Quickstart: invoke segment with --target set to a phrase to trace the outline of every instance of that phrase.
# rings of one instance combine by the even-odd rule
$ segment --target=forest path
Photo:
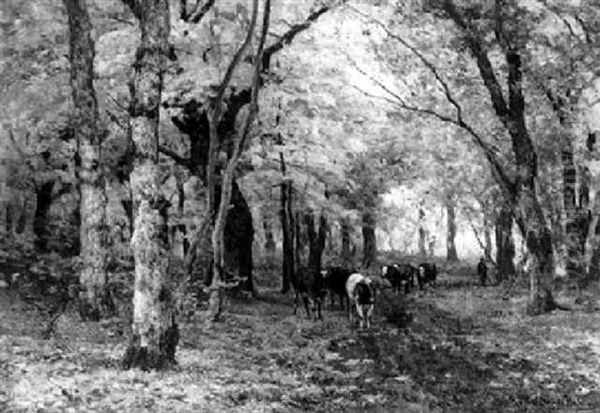
[[[178,366],[167,372],[122,371],[119,366],[129,330],[125,322],[117,318],[98,323],[80,323],[72,308],[58,320],[56,334],[47,341],[41,338],[45,318],[13,293],[0,288],[0,411],[16,412],[37,410],[47,412],[79,411],[178,412],[297,412],[564,412],[600,411],[600,334],[597,329],[600,313],[558,312],[535,318],[523,316],[524,291],[515,291],[510,299],[502,301],[500,288],[468,286],[443,277],[438,289],[415,294],[405,303],[414,320],[404,329],[391,325],[379,314],[371,331],[351,329],[343,311],[324,311],[324,322],[308,321],[303,313],[293,317],[290,300],[274,290],[261,291],[261,299],[229,299],[223,322],[210,326],[202,322],[201,313],[181,322],[181,341],[177,352]]]

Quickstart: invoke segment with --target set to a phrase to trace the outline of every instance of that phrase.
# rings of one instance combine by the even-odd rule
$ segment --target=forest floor
[[[304,314],[293,316],[290,300],[274,290],[260,290],[260,299],[229,299],[223,321],[212,325],[204,324],[200,313],[181,322],[181,338],[177,353],[178,366],[163,372],[124,371],[119,367],[129,332],[124,320],[116,318],[99,323],[81,323],[72,307],[59,318],[51,338],[41,338],[45,322],[40,311],[7,288],[0,288],[0,412],[17,412],[379,412],[600,412],[600,312],[591,310],[559,311],[536,317],[524,316],[525,290],[514,289],[506,298],[502,288],[472,286],[472,278],[444,276],[436,289],[413,294],[404,302],[413,320],[402,328],[389,323],[379,314],[368,332],[349,327],[344,311],[324,311],[324,321],[308,321]],[[558,298],[564,303],[572,303],[574,298],[564,294]]]

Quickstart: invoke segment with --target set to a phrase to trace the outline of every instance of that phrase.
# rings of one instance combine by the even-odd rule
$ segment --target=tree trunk
[[[484,210],[483,224],[484,240],[484,254],[487,259],[492,260],[492,240],[491,229],[492,223],[488,212]]]
[[[557,308],[553,297],[550,282],[554,272],[554,268],[552,244],[552,240],[550,232],[546,227],[540,230],[529,229],[527,240],[528,250],[533,253],[534,263],[530,273],[530,290],[529,299],[527,307],[527,313],[531,315],[539,315]]]
[[[570,135],[563,137],[563,148],[561,154],[563,177],[563,205],[565,214],[564,227],[564,240],[566,248],[566,272],[570,279],[579,280],[583,274],[582,243],[583,234],[581,230],[581,226],[582,214],[576,200],[577,171],[575,164],[572,144]],[[560,123],[566,128],[565,120]]]
[[[100,140],[97,127],[98,109],[93,80],[94,43],[91,37],[91,25],[85,0],[64,0],[68,15],[69,24],[71,73],[70,77],[74,107],[74,131],[77,141],[80,166],[78,174],[80,182],[80,255],[82,266],[80,277],[79,312],[82,320],[98,321],[102,317],[109,315],[115,311],[114,304],[107,288],[107,275],[106,268],[107,260],[105,211],[107,200],[105,195],[103,178],[100,169]]]
[[[38,252],[47,252],[50,233],[48,226],[48,216],[53,200],[52,195],[55,183],[54,181],[49,181],[37,186],[36,187],[36,205],[33,222],[33,230],[35,237],[34,244]]]
[[[427,255],[427,231],[424,226],[425,224],[425,211],[423,207],[423,201],[420,202],[418,213],[418,226],[419,224],[418,233],[419,237],[418,242],[418,246],[419,256],[424,259]]]
[[[325,247],[327,228],[327,222],[325,216],[321,213],[319,221],[318,233],[315,227],[314,216],[312,212],[305,214],[304,219],[307,231],[309,251],[308,258],[308,266],[309,270],[316,274],[320,273],[322,266],[322,254]]]
[[[294,216],[294,239],[295,243],[294,252],[294,261],[296,264],[296,270],[304,260],[305,254],[304,253],[306,242],[303,230],[302,232],[301,220],[300,218],[301,216],[299,212],[296,212]]]
[[[447,255],[447,262],[452,263],[457,262],[458,258],[455,244],[456,230],[456,225],[455,206],[454,201],[452,197],[448,197],[446,204],[447,218],[447,235],[446,239]]]
[[[14,233],[13,228],[13,208],[6,200],[6,204],[3,208],[2,213],[3,223],[0,223],[5,233],[1,235],[9,236]]]
[[[528,249],[535,258],[535,267],[530,276],[530,297],[528,308],[529,314],[539,314],[556,307],[551,291],[550,283],[555,267],[551,233],[543,213],[537,193],[537,153],[528,132],[525,116],[525,99],[523,93],[522,53],[527,49],[527,38],[519,31],[522,26],[517,8],[503,6],[503,2],[495,2],[494,25],[494,35],[503,53],[506,72],[507,94],[506,98],[487,51],[489,48],[476,33],[473,24],[452,1],[448,0],[441,3],[444,10],[460,29],[478,67],[480,76],[490,96],[490,103],[498,119],[504,126],[511,138],[512,150],[515,160],[516,177],[511,178],[502,167],[497,156],[486,151],[486,157],[491,164],[494,176],[513,212],[514,217],[525,239]],[[476,140],[485,151],[488,147],[478,138]]]
[[[588,222],[587,235],[584,248],[584,259],[587,270],[586,272],[588,280],[596,280],[600,279],[600,225],[598,225],[600,218],[600,190],[595,193],[594,201],[591,203],[588,215]]]
[[[263,229],[265,238],[265,242],[264,247],[266,253],[270,256],[275,252],[276,246],[275,240],[273,232],[273,224],[268,216],[263,216]]]
[[[495,227],[496,252],[497,278],[498,283],[510,278],[514,276],[515,272],[514,260],[515,252],[515,247],[512,235],[512,226],[513,222],[511,210],[504,208],[502,208],[498,214]]]
[[[281,217],[282,235],[283,240],[282,243],[283,265],[282,270],[282,287],[281,292],[284,294],[289,291],[295,271],[295,248],[294,244],[295,238],[295,227],[293,215],[291,211],[292,197],[292,182],[285,182],[281,184],[281,209],[280,213]]]
[[[133,201],[130,199],[122,199],[121,201],[121,205],[128,219],[129,238],[130,236],[130,239],[132,235],[134,230],[134,222],[133,205]]]
[[[347,264],[350,263],[352,255],[351,252],[351,240],[350,233],[351,229],[350,224],[348,218],[342,218],[341,221],[341,255],[343,262]]]
[[[169,271],[168,221],[167,210],[169,203],[160,190],[161,178],[158,161],[159,123],[159,114],[169,35],[169,6],[167,0],[142,0],[139,9],[139,17],[141,32],[141,43],[137,51],[131,88],[130,126],[132,141],[135,146],[134,164],[130,176],[133,204],[136,211],[133,236],[131,241],[135,264],[135,275],[132,336],[122,362],[125,368],[138,367],[145,369],[157,369],[175,363],[175,352],[179,337],[179,331],[175,316],[175,306]]]
[[[187,228],[184,221],[185,213],[185,196],[184,183],[178,178],[176,183],[177,193],[177,219],[178,223],[171,226],[170,229],[170,244],[173,255],[182,259],[186,256],[189,246],[187,238]],[[179,234],[179,239],[178,241],[177,234]]]
[[[16,232],[17,234],[21,234],[25,231],[27,226],[28,208],[28,202],[26,198],[25,200],[22,209],[18,215],[18,217],[16,227]]]
[[[294,257],[295,253],[294,242],[294,221],[292,213],[292,182],[285,178],[285,163],[283,153],[280,153],[281,168],[283,177],[280,187],[280,215],[283,241],[282,242],[283,263],[282,272],[282,286],[281,293],[286,294],[290,289],[295,270],[294,265]]]
[[[254,230],[251,211],[247,202],[240,189],[236,179],[233,179],[230,200],[230,204],[226,219],[224,238],[225,256],[230,259],[226,264],[237,269],[239,278],[244,280],[242,288],[246,291],[256,294],[253,279],[253,269],[252,248],[254,237]]]
[[[363,247],[363,260],[362,264],[363,268],[368,268],[375,263],[377,252],[375,231],[376,221],[373,211],[364,211],[362,215],[362,225]]]

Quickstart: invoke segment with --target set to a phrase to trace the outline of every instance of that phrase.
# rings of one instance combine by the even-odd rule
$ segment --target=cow
[[[320,271],[308,268],[299,268],[296,273],[292,281],[295,295],[294,298],[294,309],[293,314],[296,315],[300,300],[303,302],[308,318],[311,318],[311,312],[312,310],[313,321],[317,319],[322,320],[321,308],[323,299],[326,294],[324,288],[323,277]]]
[[[437,267],[435,263],[429,263],[425,262],[427,263],[422,263],[418,266],[418,270],[417,279],[420,290],[424,289],[425,285],[430,284],[435,285],[438,271]]]
[[[354,325],[354,314],[355,312],[359,320],[359,325],[362,330],[363,327],[370,328],[372,320],[372,315],[374,310],[375,300],[375,291],[373,285],[372,280],[359,273],[353,273],[348,279],[346,283],[346,288],[349,304],[349,318],[351,325]]]
[[[386,265],[382,266],[381,271],[381,276],[389,281],[394,291],[398,293],[403,289],[405,294],[409,293],[411,288],[414,284],[418,270],[410,264],[400,263],[402,264]]]
[[[357,272],[353,270],[340,267],[331,267],[321,272],[323,278],[325,287],[329,292],[331,300],[331,306],[333,309],[335,302],[335,295],[339,297],[341,310],[345,309],[344,303],[347,304],[346,295],[346,282],[352,273]]]

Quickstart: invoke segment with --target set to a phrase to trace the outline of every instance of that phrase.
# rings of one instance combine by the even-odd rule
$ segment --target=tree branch
[[[434,64],[427,59],[417,48],[413,46],[397,34],[392,32],[383,22],[368,15],[352,6],[348,6],[358,14],[367,19],[375,23],[385,31],[387,35],[399,42],[419,59],[433,75],[445,94],[446,98],[454,107],[457,112],[457,118],[462,120],[462,109],[460,105],[453,96],[447,83],[442,77]]]
[[[208,13],[215,3],[215,0],[208,0],[200,7],[200,0],[198,0],[194,8],[186,17],[187,17],[184,21],[188,21],[194,23],[199,23],[206,14]]]
[[[323,6],[312,13],[301,23],[294,25],[290,25],[291,27],[287,32],[280,36],[276,42],[265,49],[262,58],[262,66],[264,72],[269,71],[271,57],[276,53],[283,49],[284,46],[292,42],[297,35],[307,29],[321,16],[333,8],[333,6]]]
[[[475,29],[468,23],[462,17],[451,0],[444,0],[443,8],[458,27],[462,29],[466,36],[467,45],[475,58],[483,81],[490,95],[493,107],[496,113],[505,126],[509,125],[508,118],[509,111],[500,85],[483,44],[477,35]]]
[[[386,100],[401,107],[402,109],[435,117],[440,120],[447,123],[453,124],[465,130],[471,136],[478,147],[483,151],[484,155],[492,167],[492,171],[501,187],[506,191],[507,196],[514,197],[514,184],[504,170],[498,158],[497,151],[482,138],[462,117],[462,112],[461,107],[457,100],[453,99],[451,103],[457,108],[455,118],[442,114],[434,110],[426,108],[420,108],[416,106],[410,105],[400,96],[392,91],[384,84],[366,73],[355,64],[355,68],[362,74],[366,76],[394,98],[397,101],[393,101],[383,98]],[[439,77],[443,83],[447,92],[446,96],[451,95],[449,87],[445,81]],[[368,93],[363,91],[367,95]]]
[[[135,17],[139,20],[141,17],[141,6],[139,2],[139,0],[122,0],[122,1],[131,11]]]
[[[192,172],[194,165],[191,159],[182,157],[178,153],[167,147],[159,145],[159,153],[167,156],[173,160],[177,164],[188,169]]]
[[[222,101],[226,90],[236,69],[240,62],[243,54],[249,45],[252,39],[252,37],[256,24],[258,12],[258,0],[253,0],[253,9],[250,24],[245,39],[228,65],[225,75],[218,88],[216,97],[214,98],[213,109],[215,112],[214,120],[218,122],[220,118],[221,108]]]

